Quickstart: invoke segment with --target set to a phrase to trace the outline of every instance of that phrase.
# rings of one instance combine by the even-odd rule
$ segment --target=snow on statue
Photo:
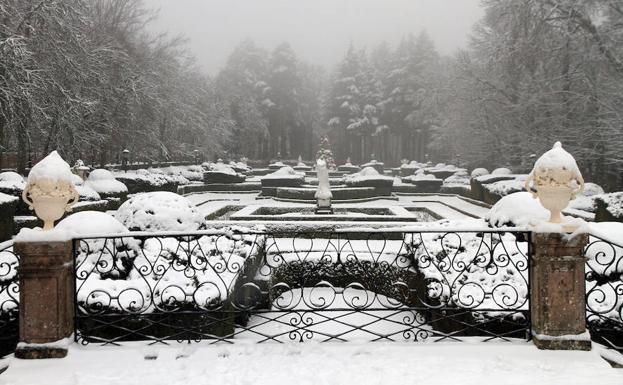
[[[576,162],[572,155],[563,149],[561,142],[556,142],[552,149],[543,154],[535,163],[534,168],[528,177],[525,183],[525,189],[532,193],[534,198],[538,197],[542,205],[551,212],[550,223],[562,223],[562,218],[561,211],[565,209],[570,201],[583,190],[584,181]]]
[[[316,170],[319,183],[315,196],[317,200],[317,205],[316,214],[328,214],[332,213],[331,202],[332,194],[330,190],[329,175],[327,164],[323,158],[319,158],[316,163]]]

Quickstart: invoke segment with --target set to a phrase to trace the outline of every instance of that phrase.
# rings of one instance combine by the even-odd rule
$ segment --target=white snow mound
[[[56,227],[58,229],[66,232],[73,237],[85,236],[103,234],[108,234],[127,233],[128,229],[116,219],[110,215],[102,212],[94,211],[83,211],[71,215],[62,220]]]
[[[532,193],[525,192],[518,192],[505,196],[496,203],[485,216],[485,221],[494,227],[516,226],[521,227],[528,227],[537,225],[545,221],[549,220],[550,214],[540,203],[538,199],[533,198]]]
[[[115,217],[129,229],[133,231],[194,231],[200,229],[204,223],[204,219],[197,209],[187,198],[171,192],[149,192],[135,195],[130,199],[122,204],[116,213]]]
[[[35,165],[32,168],[28,176],[28,182],[33,182],[39,180],[45,180],[43,179],[58,181],[64,181],[72,183],[72,173],[69,164],[64,161],[57,151],[53,151],[47,156]]]

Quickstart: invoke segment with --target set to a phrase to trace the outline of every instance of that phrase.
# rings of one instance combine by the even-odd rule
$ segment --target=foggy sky
[[[159,19],[151,26],[156,32],[168,31],[174,34],[182,34],[189,38],[189,47],[196,57],[199,65],[210,74],[215,75],[223,65],[235,45],[246,38],[252,38],[259,46],[271,50],[282,41],[289,41],[302,60],[330,69],[342,59],[351,40],[357,46],[373,46],[385,40],[392,44],[408,33],[418,34],[424,28],[434,41],[440,53],[449,54],[466,45],[472,25],[481,17],[483,12],[479,5],[480,0],[145,0],[146,4],[161,9]]]

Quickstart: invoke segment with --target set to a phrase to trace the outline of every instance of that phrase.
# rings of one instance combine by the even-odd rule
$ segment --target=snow
[[[46,343],[33,343],[19,342],[17,345],[17,349],[32,348],[37,348],[60,349],[66,349],[70,346],[73,341],[73,337],[69,337],[60,340]]]
[[[194,231],[199,229],[203,225],[204,219],[197,209],[189,200],[173,192],[154,192],[137,194],[121,205],[115,215],[116,218],[128,228],[133,231]]]
[[[182,185],[190,184],[189,180],[181,174],[181,171],[178,173],[165,169],[152,168],[148,170],[144,169],[140,169],[133,172],[118,172],[112,173],[113,177],[117,177],[121,179],[128,179],[142,182],[151,186],[160,187],[170,183],[174,183]],[[203,177],[203,172],[201,172],[201,180]]]
[[[510,193],[519,192],[525,190],[525,180],[527,176],[523,175],[525,176],[520,176],[515,179],[509,180],[505,180],[499,181],[484,185],[484,188],[490,192],[497,195],[504,196],[508,195]]]
[[[389,180],[393,181],[394,179],[393,177],[381,175],[375,168],[369,166],[365,167],[359,172],[347,175],[344,176],[344,181],[351,183],[367,181],[376,180]]]
[[[583,333],[577,334],[557,335],[555,336],[536,333],[532,330],[532,335],[538,339],[544,341],[591,341],[591,337],[589,331],[585,330]]]
[[[3,204],[16,201],[20,198],[18,198],[16,197],[11,195],[5,194],[0,192],[0,205]]]
[[[496,168],[498,169],[494,169],[491,173],[491,175],[498,175],[496,176],[505,175],[511,175],[512,173],[510,169],[506,168]]]
[[[549,220],[550,216],[550,212],[543,207],[537,199],[533,198],[532,194],[524,191],[511,194],[504,197],[494,205],[484,219],[493,227],[501,227],[511,225],[522,227],[534,226],[542,222]]]
[[[127,187],[122,183],[116,180],[111,172],[107,170],[103,169],[96,169],[91,172],[87,180],[84,185],[89,187],[98,193],[103,194],[109,194],[124,193],[128,191]]]
[[[64,242],[68,241],[72,239],[71,235],[65,231],[61,229],[54,228],[48,231],[43,231],[42,229],[38,228],[31,229],[27,228],[22,228],[19,233],[15,236],[14,240],[17,244],[18,242],[29,243],[37,243],[60,242]]]
[[[623,192],[619,192],[615,193],[612,193],[596,196],[593,198],[598,198],[602,200],[607,206],[607,210],[612,216],[619,218],[623,218]]]
[[[17,173],[13,171],[7,171],[0,173],[0,182],[15,182],[16,185],[20,185],[25,186],[26,182],[24,181],[24,177]]]
[[[551,150],[544,153],[535,163],[533,172],[538,169],[540,170],[553,169],[561,169],[573,172],[576,175],[580,175],[580,172],[576,162],[572,155],[563,149],[561,142],[556,142]]]
[[[489,171],[487,169],[483,168],[475,168],[471,173],[471,178],[477,178],[481,176],[488,175],[489,175]]]
[[[415,181],[434,181],[441,180],[437,178],[432,174],[426,174],[422,172],[421,173],[417,173],[411,176],[403,178],[406,180]]]
[[[237,175],[237,172],[231,167],[223,163],[214,163],[209,165],[209,170],[215,172],[219,172],[224,174],[233,175]]]
[[[623,371],[611,368],[600,356],[601,348],[586,352],[540,350],[528,342],[506,343],[439,343],[435,344],[387,343],[259,344],[241,342],[233,345],[177,344],[166,346],[135,343],[120,347],[99,347],[71,345],[67,357],[60,360],[11,360],[7,371],[3,373],[0,382],[13,385],[28,385],[44,383],[50,385],[86,384],[93,385],[179,385],[198,384],[310,385],[327,384],[335,385],[406,384],[445,385],[450,384],[473,385],[498,385],[537,384],[560,385],[581,384],[620,385],[623,381]]]
[[[296,171],[290,166],[285,166],[272,173],[266,175],[260,178],[261,179],[271,180],[272,179],[304,179],[304,173],[300,173]]]
[[[326,161],[320,157],[316,163],[316,168],[319,182],[318,187],[314,196],[316,199],[327,200],[332,198],[332,194],[330,189],[329,178],[329,173],[327,167]]]
[[[66,163],[56,151],[54,151],[32,167],[28,176],[28,182],[33,183],[39,180],[44,180],[63,181],[72,183],[72,174],[70,166]]]
[[[445,179],[443,183],[443,187],[466,187],[468,190],[470,187],[470,176],[465,172],[457,172],[457,173]]]
[[[603,194],[605,193],[602,187],[594,183],[592,183],[588,182],[584,184],[584,188],[581,194],[582,195],[588,197],[596,196],[597,195]]]
[[[128,229],[112,216],[106,213],[95,211],[85,211],[76,213],[70,215],[57,224],[56,229],[60,231],[64,231],[72,237],[77,238],[81,236],[92,236],[98,234],[111,234],[124,233],[128,232]]]

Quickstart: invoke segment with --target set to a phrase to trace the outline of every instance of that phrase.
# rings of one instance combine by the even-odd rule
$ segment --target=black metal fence
[[[13,352],[15,349],[19,336],[19,285],[17,271],[19,264],[19,258],[13,251],[13,246],[12,242],[6,242],[0,245],[0,357]]]
[[[585,269],[586,287],[587,325],[593,340],[610,348],[623,352],[623,245],[615,243],[600,237],[591,235],[584,255],[588,258]]]
[[[277,232],[228,230],[199,232],[192,234],[127,234],[119,236],[80,239],[75,241],[76,305],[76,340],[83,344],[95,343],[116,344],[123,341],[142,340],[166,343],[172,341],[232,342],[236,340],[271,341],[423,341],[462,340],[466,337],[477,337],[481,340],[507,340],[513,338],[530,338],[529,288],[530,233],[490,231],[387,231]]]

